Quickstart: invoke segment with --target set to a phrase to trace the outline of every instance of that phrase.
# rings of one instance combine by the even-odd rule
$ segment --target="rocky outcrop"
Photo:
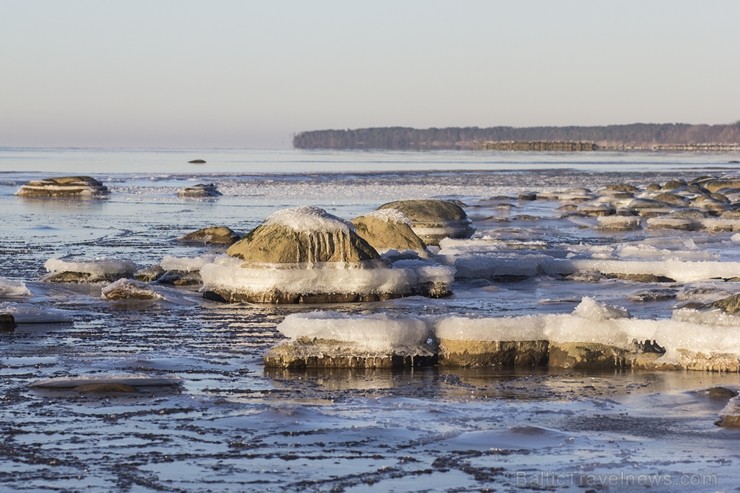
[[[89,176],[70,176],[68,177],[55,177],[30,181],[19,188],[15,195],[24,197],[81,198],[95,198],[104,197],[109,194],[109,189],[99,181]]]
[[[259,303],[324,303],[377,301],[412,295],[439,297],[449,295],[452,276],[452,268],[436,265],[406,264],[396,267],[382,260],[377,251],[358,235],[352,225],[316,207],[303,207],[275,212],[264,222],[227,250],[227,255],[201,268],[204,285],[204,296],[209,299],[231,302],[245,301]]]
[[[183,188],[177,191],[178,197],[187,198],[209,198],[221,196],[222,194],[217,188],[215,184],[199,184],[192,186]]]
[[[356,218],[352,220],[356,233],[380,253],[386,253],[390,251],[402,252],[411,251],[423,257],[428,257],[426,245],[412,229],[410,220],[399,211],[394,209],[382,209]]]
[[[240,239],[239,235],[229,228],[224,226],[214,226],[200,229],[196,231],[186,234],[178,240],[185,243],[194,243],[210,245],[231,245]]]
[[[472,223],[461,206],[451,201],[426,199],[419,200],[406,200],[387,203],[380,206],[378,210],[389,209],[396,209],[411,221],[414,232],[428,245],[437,245],[442,238],[468,238],[473,235],[474,229]]]

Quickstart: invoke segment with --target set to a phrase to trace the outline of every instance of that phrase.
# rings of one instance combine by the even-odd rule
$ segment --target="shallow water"
[[[544,254],[553,258],[570,256],[722,261],[731,273],[740,261],[737,234],[662,230],[610,233],[594,230],[591,219],[561,219],[557,201],[517,201],[517,192],[559,190],[624,182],[639,185],[707,174],[738,174],[722,155],[542,155],[450,153],[318,153],[211,151],[148,152],[4,150],[0,153],[0,279],[25,282],[31,297],[0,299],[1,305],[71,323],[20,324],[15,330],[0,332],[1,418],[0,489],[19,491],[406,491],[555,490],[674,491],[688,486],[697,491],[732,491],[740,482],[740,433],[714,425],[726,400],[712,399],[700,390],[719,385],[740,390],[740,375],[696,372],[645,372],[511,371],[492,369],[420,369],[400,371],[265,371],[261,355],[282,338],[275,328],[287,314],[326,308],[361,314],[506,316],[571,312],[584,295],[627,308],[637,319],[669,319],[680,300],[635,301],[635,292],[696,287],[737,292],[737,284],[709,279],[691,283],[638,283],[616,279],[566,280],[540,274],[517,280],[484,276],[457,280],[452,298],[436,299],[413,297],[380,303],[331,306],[292,306],[224,305],[202,299],[196,288],[154,287],[165,299],[146,302],[102,300],[98,286],[41,283],[44,261],[54,257],[128,259],[142,266],[161,262],[164,256],[193,257],[223,249],[179,244],[175,238],[202,227],[221,223],[244,234],[278,208],[316,204],[345,219],[370,211],[382,203],[403,198],[444,197],[464,200],[477,228],[476,243],[461,248],[468,255],[488,248],[486,241],[502,241],[496,255]],[[181,387],[149,387],[130,394],[86,394],[75,391],[31,389],[29,384],[39,379],[104,374],[138,374],[181,377]],[[88,201],[28,200],[12,195],[25,180],[50,174],[87,172],[105,181],[112,193],[109,199]],[[199,182],[216,183],[225,196],[211,200],[178,199],[176,189]],[[208,169],[182,163],[200,157],[209,160]]]

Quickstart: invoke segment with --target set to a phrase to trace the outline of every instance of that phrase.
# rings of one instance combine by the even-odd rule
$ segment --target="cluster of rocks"
[[[103,259],[88,261],[51,259],[44,265],[50,273],[42,279],[47,282],[78,283],[108,282],[113,284],[103,289],[103,297],[109,299],[161,299],[160,295],[143,284],[153,282],[178,286],[194,286],[203,284],[204,297],[217,301],[271,303],[321,303],[377,301],[412,295],[435,297],[449,296],[454,272],[452,268],[427,261],[430,255],[426,244],[416,232],[426,233],[431,242],[445,233],[457,236],[472,234],[473,230],[464,211],[458,204],[435,200],[417,200],[383,205],[376,211],[348,222],[313,206],[278,211],[242,238],[230,228],[217,226],[200,229],[177,239],[185,243],[229,246],[222,259],[180,259],[169,268],[164,260],[160,265],[139,268],[130,261]],[[428,236],[432,226],[439,230]],[[407,211],[414,219],[410,218],[399,209]]]
[[[227,255],[240,262],[223,261],[205,266],[201,271],[205,286],[205,296],[210,299],[229,302],[288,303],[319,303],[376,301],[412,295],[437,297],[450,295],[451,269],[437,265],[440,276],[428,275],[433,269],[426,265],[424,274],[409,265],[393,265],[392,256],[423,258],[429,255],[420,233],[432,241],[443,234],[470,235],[473,231],[463,209],[457,204],[435,200],[418,200],[385,204],[376,211],[348,222],[315,207],[304,207],[279,211],[226,250]],[[380,253],[394,252],[383,258]],[[429,234],[432,225],[438,229]]]
[[[571,189],[559,192],[528,192],[520,194],[520,200],[558,200],[564,217],[580,216],[597,218],[599,230],[625,231],[643,228],[654,229],[672,229],[689,231],[703,229],[714,231],[740,231],[740,180],[703,177],[688,181],[677,179],[661,184],[652,184],[642,189],[629,184],[614,184],[595,191],[583,188]]]

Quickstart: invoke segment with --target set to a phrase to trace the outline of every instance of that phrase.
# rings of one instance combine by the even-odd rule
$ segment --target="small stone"
[[[189,198],[202,198],[217,197],[222,195],[222,193],[218,191],[215,184],[198,184],[193,186],[180,189],[177,193],[178,197]]]
[[[178,240],[188,243],[197,243],[209,245],[211,244],[218,245],[231,245],[240,239],[239,235],[229,228],[224,226],[216,226],[203,228],[185,235]]]
[[[189,164],[206,164],[206,161],[202,159],[196,159],[188,161]]]

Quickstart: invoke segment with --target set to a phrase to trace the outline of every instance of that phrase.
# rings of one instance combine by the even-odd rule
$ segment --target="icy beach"
[[[58,151],[0,150],[0,313],[13,317],[0,331],[2,403],[0,490],[71,491],[439,491],[522,490],[733,491],[740,482],[740,431],[729,426],[739,411],[733,397],[740,388],[740,319],[736,299],[740,291],[740,171],[730,155],[708,154],[346,153],[242,151]],[[384,243],[357,256],[322,257],[330,246],[372,228],[365,218],[407,225],[423,236],[433,226],[379,206],[413,199],[442,199],[461,206],[469,219],[449,223],[472,237],[448,238],[400,252]],[[311,256],[267,265],[224,243],[180,239],[201,228],[224,225],[240,236],[276,224],[309,237]],[[101,197],[30,197],[15,195],[27,182],[72,175],[92,175],[108,190]],[[297,340],[304,357],[344,358],[349,354],[367,359],[355,368],[266,365],[264,356]],[[218,288],[219,293],[301,291],[302,304],[267,295],[259,304],[203,294]],[[373,368],[368,359],[393,352],[428,363]],[[186,197],[178,191],[204,183],[213,184],[221,195]],[[445,286],[444,296],[432,296],[420,287],[434,281]],[[493,352],[540,341],[519,355]],[[208,165],[187,164],[193,155],[205,156]],[[616,351],[599,360],[592,353],[599,348]]]

